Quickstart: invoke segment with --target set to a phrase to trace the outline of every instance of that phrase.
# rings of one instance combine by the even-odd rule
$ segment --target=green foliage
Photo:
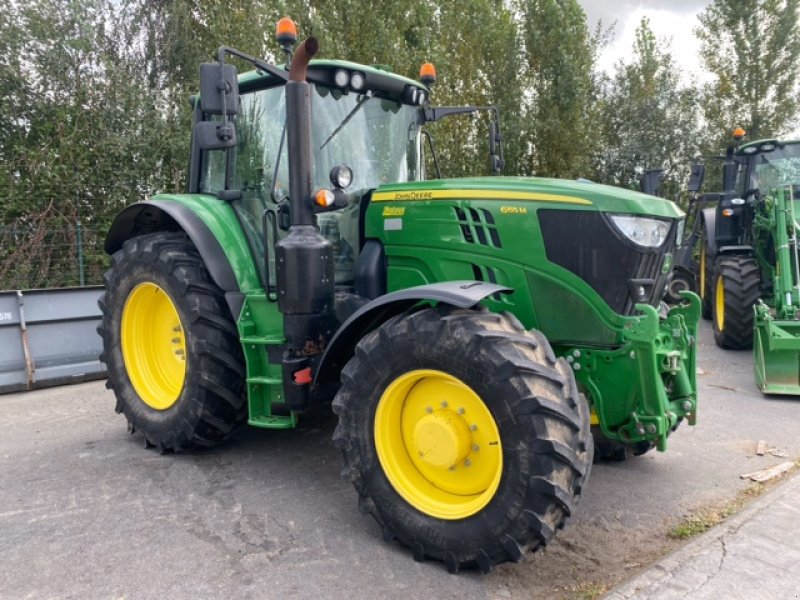
[[[121,17],[117,10],[96,0],[66,3],[55,0],[34,0],[8,16],[0,36],[0,50],[5,62],[0,65],[0,78],[11,85],[4,85],[0,105],[0,157],[0,182],[3,200],[0,222],[37,220],[50,229],[81,218],[92,227],[106,228],[116,211],[156,189],[177,188],[178,169],[142,169],[137,160],[168,162],[175,151],[173,140],[162,135],[154,94],[125,59],[125,40],[114,32],[116,18]]]
[[[589,34],[585,14],[577,0],[521,0],[516,4],[520,17],[526,71],[523,79],[529,94],[520,96],[527,118],[528,142],[524,157],[526,167],[521,171],[543,176],[575,178],[589,175],[591,158],[597,139],[595,135],[595,109],[596,83],[593,69],[595,60],[596,42]]]
[[[650,27],[649,21],[644,17],[637,30],[630,63],[617,63],[614,76],[606,85],[599,106],[603,145],[596,158],[595,170],[600,181],[628,188],[638,188],[638,178],[646,169],[665,169],[664,191],[671,197],[685,185],[692,159],[697,150],[697,132],[698,110],[695,90],[681,86],[680,74],[673,61],[669,48],[657,40]]]
[[[596,58],[609,32],[589,31],[579,0],[463,0],[457,3],[428,0],[400,0],[388,3],[360,0],[258,0],[246,2],[239,0],[32,0],[13,3],[0,12],[0,226],[13,223],[33,241],[52,229],[68,231],[79,219],[87,229],[105,230],[122,207],[158,192],[184,190],[191,120],[188,96],[197,90],[198,63],[214,59],[218,46],[227,45],[272,60],[284,60],[274,40],[274,23],[283,15],[296,17],[301,38],[313,34],[321,40],[321,56],[389,66],[396,72],[415,77],[422,62],[435,62],[439,77],[432,100],[438,105],[495,104],[500,107],[506,159],[505,174],[581,177],[632,188],[643,168],[668,168],[667,194],[681,188],[698,142],[705,153],[718,152],[732,125],[742,124],[753,138],[783,134],[796,124],[800,98],[797,92],[800,58],[800,31],[795,25],[800,0],[715,0],[701,15],[698,35],[703,43],[703,59],[714,80],[699,92],[680,85],[681,75],[666,45],[656,41],[646,21],[640,26],[631,62],[619,64],[610,79],[595,73]],[[445,177],[488,174],[486,117],[453,116],[431,126]],[[0,259],[13,266],[29,250],[18,234],[4,238]],[[701,105],[706,129],[702,138],[697,133]]]
[[[522,141],[520,137],[523,123],[520,117],[519,104],[522,93],[521,83],[518,77],[521,67],[516,43],[517,31],[511,12],[496,0],[465,0],[458,3],[442,3],[435,22],[436,44],[432,56],[437,68],[439,78],[433,93],[433,103],[441,105],[483,105],[495,104],[500,108],[507,164],[506,173],[521,172],[518,149]],[[483,175],[491,173],[488,159],[488,122],[483,114],[479,119],[467,116],[454,116],[432,125],[430,129],[435,138],[444,177]]]
[[[702,89],[702,103],[707,131],[704,137],[706,151],[718,153],[723,146],[730,141],[730,133],[736,125],[747,129],[748,138],[753,140],[784,135],[796,127],[800,100],[798,82],[800,78],[800,30],[797,25],[800,12],[800,0],[715,0],[699,17],[700,24],[695,31],[702,43],[702,59],[714,80]]]

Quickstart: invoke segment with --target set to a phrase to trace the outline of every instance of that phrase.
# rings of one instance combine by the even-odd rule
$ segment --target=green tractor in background
[[[195,97],[188,193],[160,195],[122,210],[107,235],[106,250],[113,256],[102,301],[104,355],[117,408],[148,445],[175,452],[222,443],[245,424],[265,428],[294,428],[303,412],[330,403],[339,420],[332,440],[344,453],[344,476],[356,486],[361,510],[375,516],[386,536],[410,547],[416,560],[439,559],[452,571],[521,559],[525,551],[547,543],[570,515],[590,472],[594,429],[600,451],[620,454],[667,448],[667,438],[683,418],[693,425],[697,408],[695,360],[699,297],[685,292],[683,304],[667,312],[660,303],[684,216],[670,201],[601,185],[548,179],[491,177],[429,180],[424,167],[436,150],[423,142],[428,124],[452,115],[488,110],[491,160],[497,172],[503,163],[497,111],[492,107],[432,107],[429,101],[436,73],[426,64],[418,82],[376,67],[342,61],[312,60],[318,44],[310,37],[294,51],[296,35],[292,21],[281,20],[278,29],[287,69],[223,46],[217,63],[201,65],[201,96]],[[229,54],[252,63],[256,70],[239,76],[224,60]]]
[[[703,195],[716,201],[716,206],[702,210],[703,235],[700,250],[700,290],[703,316],[712,320],[716,344],[729,350],[753,347],[756,383],[763,393],[800,394],[800,264],[798,258],[798,231],[800,210],[796,205],[800,197],[800,141],[782,141],[770,139],[728,146],[723,169],[723,193]],[[745,132],[739,127],[734,132],[734,141],[740,143]]]

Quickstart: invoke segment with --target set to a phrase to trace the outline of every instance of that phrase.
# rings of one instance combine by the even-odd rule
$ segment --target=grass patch
[[[671,539],[685,540],[701,534],[724,521],[737,512],[752,499],[762,494],[768,487],[763,483],[754,483],[739,492],[734,500],[715,507],[701,509],[686,517],[680,522],[669,530],[667,534]]]
[[[602,583],[586,581],[568,588],[571,593],[571,597],[575,600],[596,600],[605,594],[609,589],[608,585]]]
[[[686,517],[668,532],[669,537],[675,539],[687,539],[703,533],[725,520],[739,508],[732,502],[717,509],[703,509],[692,515]]]

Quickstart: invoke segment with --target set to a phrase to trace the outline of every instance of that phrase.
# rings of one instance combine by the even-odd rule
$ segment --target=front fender
[[[366,334],[375,329],[390,318],[402,313],[423,302],[434,302],[447,304],[460,308],[468,308],[474,306],[484,299],[494,294],[513,292],[511,288],[479,281],[452,281],[418,286],[397,291],[376,298],[356,311],[337,331],[322,356],[314,378],[314,386],[327,384],[337,380],[340,372],[353,355],[357,344]]]
[[[715,206],[710,208],[704,208],[701,212],[703,224],[703,228],[705,232],[705,241],[706,245],[707,259],[713,260],[717,253],[716,234],[716,210]]]

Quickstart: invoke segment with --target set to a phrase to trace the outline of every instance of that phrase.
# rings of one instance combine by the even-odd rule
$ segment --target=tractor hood
[[[672,219],[684,217],[684,213],[672,201],[617,187],[588,182],[558,179],[526,177],[494,177],[462,178],[384,185],[373,193],[373,201],[434,201],[440,199],[474,199],[566,204],[587,209],[592,207],[601,212],[646,215]]]

